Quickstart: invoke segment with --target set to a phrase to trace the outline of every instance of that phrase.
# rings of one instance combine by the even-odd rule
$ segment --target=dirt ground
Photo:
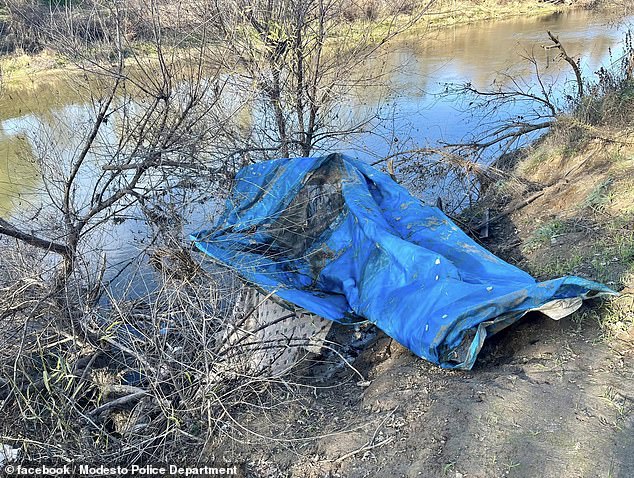
[[[418,358],[384,336],[358,358],[354,365],[371,381],[369,386],[361,387],[353,379],[345,385],[319,391],[307,407],[290,407],[282,420],[279,413],[272,413],[271,420],[279,428],[268,430],[282,439],[303,435],[323,436],[298,447],[292,442],[255,442],[246,453],[243,445],[232,456],[249,460],[252,476],[353,477],[393,476],[398,477],[623,477],[634,477],[634,386],[633,335],[624,336],[608,345],[602,340],[596,323],[573,319],[556,322],[535,313],[493,338],[486,344],[474,369],[468,373],[443,370]]]
[[[352,363],[363,377],[345,368],[322,384],[316,377],[305,380],[309,387],[301,399],[291,398],[283,407],[262,412],[245,422],[244,441],[227,443],[225,458],[248,462],[248,476],[333,477],[609,477],[634,477],[634,260],[634,225],[631,208],[634,201],[623,200],[623,195],[634,194],[629,184],[634,174],[634,156],[626,149],[614,154],[615,145],[591,143],[579,149],[564,151],[557,160],[560,178],[543,175],[534,163],[541,150],[532,151],[518,168],[529,185],[498,188],[488,203],[493,215],[541,187],[545,192],[541,197],[495,224],[485,245],[505,259],[543,279],[565,274],[576,274],[600,280],[622,292],[617,299],[590,301],[571,316],[556,322],[535,312],[487,341],[472,372],[446,371],[415,356],[381,333]],[[339,330],[340,338],[353,331]],[[259,438],[245,429],[258,430]]]

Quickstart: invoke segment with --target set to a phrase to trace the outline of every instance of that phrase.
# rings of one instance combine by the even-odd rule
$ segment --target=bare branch
[[[553,47],[557,48],[560,52],[563,59],[570,65],[574,72],[576,78],[578,93],[578,99],[582,98],[583,94],[583,80],[582,76],[581,71],[576,61],[567,54],[565,49],[557,37],[556,37],[549,31],[546,32],[554,44]]]
[[[0,218],[0,234],[15,238],[35,247],[67,257],[70,255],[70,250],[68,246],[45,239],[36,236],[19,230],[14,226],[3,219]]]

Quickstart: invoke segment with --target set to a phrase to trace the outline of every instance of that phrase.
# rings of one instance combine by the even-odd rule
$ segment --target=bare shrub
[[[240,417],[264,401],[275,407],[275,401],[287,401],[291,392],[297,394],[303,385],[292,377],[290,370],[272,375],[269,369],[239,366],[241,356],[245,363],[256,363],[248,358],[270,349],[282,350],[297,346],[285,340],[261,341],[255,348],[226,340],[228,324],[244,323],[243,316],[232,316],[232,304],[241,292],[237,279],[226,275],[215,277],[199,268],[195,274],[187,272],[187,279],[176,279],[173,273],[182,259],[171,257],[172,268],[163,272],[159,287],[146,296],[132,299],[110,297],[106,304],[85,309],[79,321],[81,328],[60,327],[58,304],[53,297],[40,293],[47,288],[45,282],[33,280],[31,271],[21,270],[22,278],[11,285],[5,280],[0,291],[2,311],[3,345],[14,344],[3,356],[0,366],[0,432],[4,442],[20,448],[20,459],[39,462],[46,460],[79,461],[126,465],[153,462],[182,463],[182,450],[187,448],[190,462],[204,458],[205,447],[220,437],[238,439],[253,433]],[[276,400],[273,392],[281,387],[285,390]]]
[[[624,51],[620,58],[611,59],[609,66],[602,67],[595,73],[598,78],[594,81],[586,81],[588,92],[575,112],[575,116],[582,121],[592,125],[599,125],[608,123],[612,125],[628,125],[634,119],[631,106],[634,102],[634,49],[632,31],[628,30],[624,36]]]
[[[232,85],[238,96],[247,98],[241,113],[248,117],[262,119],[262,121],[250,121],[246,128],[234,127],[236,148],[257,151],[261,156],[276,157],[307,156],[317,150],[336,147],[338,142],[361,132],[380,116],[375,110],[361,118],[354,118],[345,107],[345,101],[354,89],[380,84],[386,72],[378,70],[369,75],[358,72],[363,62],[382,57],[384,45],[417,21],[429,5],[410,17],[402,18],[396,13],[384,14],[380,28],[366,22],[348,24],[341,19],[356,19],[355,4],[340,0],[293,0],[245,2],[241,0],[229,0],[218,5],[213,10],[219,26],[218,34],[225,53],[220,57],[231,65],[239,65],[240,77]],[[362,18],[377,16],[378,3],[359,3]]]

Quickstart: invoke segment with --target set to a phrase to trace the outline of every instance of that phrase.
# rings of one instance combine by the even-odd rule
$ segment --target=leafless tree
[[[580,101],[584,93],[584,82],[577,61],[570,57],[557,37],[550,32],[546,32],[553,44],[542,46],[546,50],[557,50],[561,59],[568,63],[574,72],[577,91],[576,97],[561,94],[562,86],[545,81],[534,51],[522,57],[533,69],[533,78],[526,80],[518,80],[513,74],[502,74],[497,82],[500,86],[487,90],[480,90],[469,83],[449,88],[447,93],[463,97],[463,102],[468,102],[468,106],[481,113],[484,118],[493,118],[489,128],[472,141],[462,144],[448,144],[449,147],[472,149],[479,154],[494,146],[500,147],[502,155],[506,153],[526,135],[552,126],[557,116],[562,114]],[[508,106],[522,104],[522,115],[511,117],[500,113]],[[559,98],[554,89],[559,88]]]
[[[58,150],[55,144],[46,143],[35,153],[47,199],[44,210],[50,217],[48,230],[42,230],[40,225],[29,224],[24,227],[1,220],[0,233],[63,256],[63,265],[57,280],[61,285],[74,272],[79,247],[87,236],[117,215],[140,204],[146,204],[165,192],[164,188],[175,184],[174,178],[188,172],[203,173],[211,180],[227,173],[223,160],[213,153],[212,145],[221,134],[223,114],[231,115],[230,109],[217,107],[225,82],[220,77],[220,65],[212,63],[205,40],[207,26],[201,25],[198,39],[190,39],[190,48],[177,54],[173,39],[168,40],[163,36],[160,12],[156,11],[151,15],[156,57],[150,59],[141,55],[128,39],[126,29],[126,12],[116,5],[105,4],[100,7],[100,15],[107,13],[114,30],[101,40],[100,53],[111,61],[105,62],[91,51],[94,45],[87,47],[65,30],[48,30],[49,38],[65,38],[64,51],[86,75],[87,83],[81,85],[92,109],[87,122],[67,126],[74,134],[75,152],[69,157]]]
[[[363,22],[346,22],[346,13],[349,3],[343,0],[227,0],[214,4],[221,40],[226,49],[225,59],[240,66],[232,83],[236,93],[250,99],[245,113],[247,117],[234,140],[245,149],[268,151],[275,156],[309,155],[316,148],[361,131],[374,119],[372,115],[354,119],[346,109],[345,101],[350,93],[359,88],[380,82],[385,72],[381,70],[369,73],[361,67],[371,59],[381,57],[383,45],[416,22],[427,10],[430,4],[423,6],[404,20],[398,13],[402,10],[395,4],[376,29]]]

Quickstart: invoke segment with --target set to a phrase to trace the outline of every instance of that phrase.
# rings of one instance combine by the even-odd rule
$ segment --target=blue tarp
[[[525,272],[503,261],[473,241],[438,208],[425,205],[386,175],[364,163],[338,154],[327,156],[266,161],[243,168],[237,175],[235,187],[223,213],[214,228],[193,234],[191,238],[200,250],[235,271],[246,281],[286,301],[330,320],[346,323],[368,320],[419,356],[447,368],[471,369],[485,337],[516,321],[526,313],[558,299],[583,298],[614,292],[603,285],[576,277],[566,277],[539,283]]]

